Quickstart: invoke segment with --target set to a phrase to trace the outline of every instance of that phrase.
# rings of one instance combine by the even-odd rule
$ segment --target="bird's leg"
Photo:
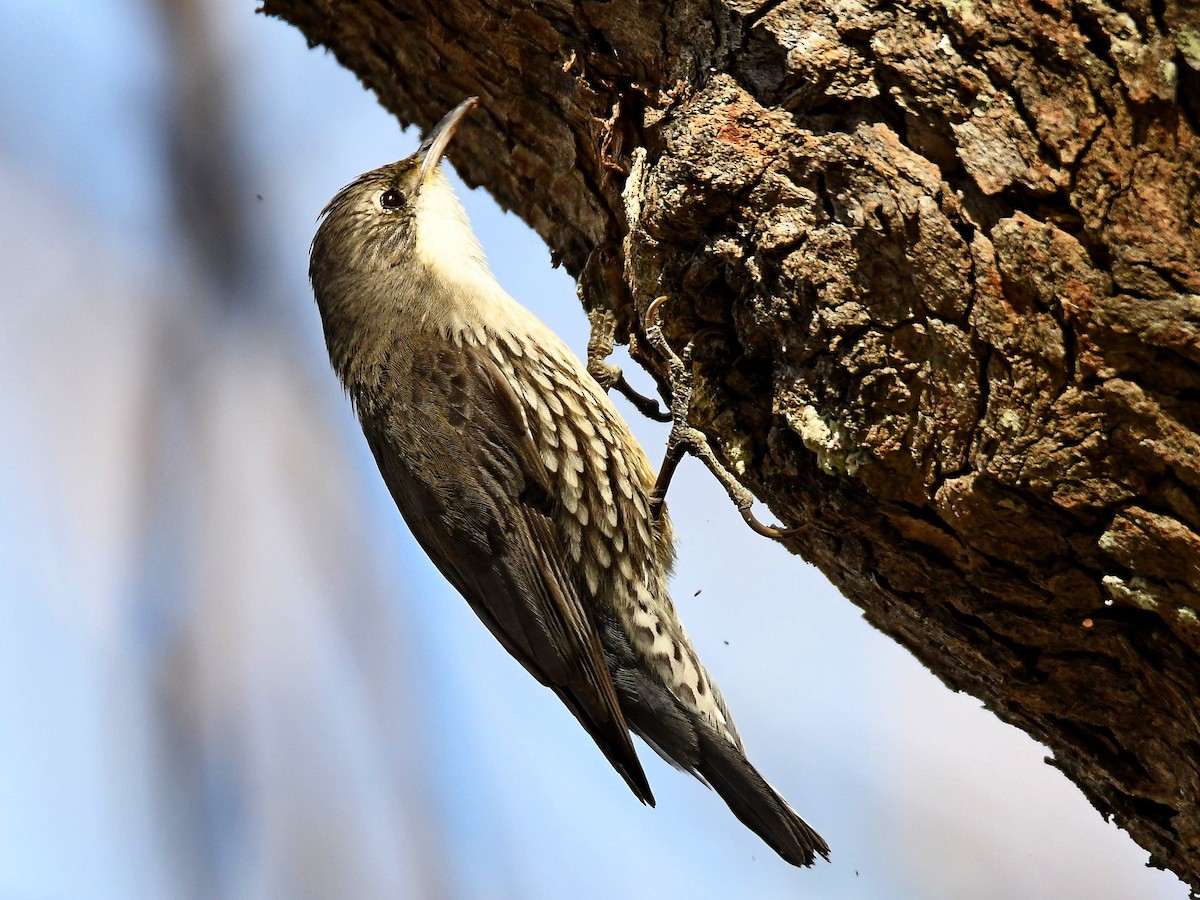
[[[754,497],[717,458],[706,436],[698,429],[688,424],[693,387],[691,363],[693,348],[698,335],[693,337],[678,354],[672,349],[662,332],[657,311],[667,298],[663,296],[653,301],[646,312],[645,333],[648,341],[666,359],[672,395],[670,417],[672,427],[667,442],[666,454],[650,498],[651,515],[657,519],[661,514],[667,490],[676,468],[685,453],[691,453],[705,464],[722,485],[748,525],[759,534],[776,539],[784,538],[804,530],[804,526],[796,528],[783,528],[764,525],[753,514]]]
[[[605,391],[615,389],[622,394],[645,416],[656,421],[667,422],[672,420],[671,412],[662,410],[657,401],[638,392],[627,382],[620,367],[607,360],[614,350],[616,327],[616,318],[610,310],[597,307],[588,312],[591,329],[587,351],[587,370]]]

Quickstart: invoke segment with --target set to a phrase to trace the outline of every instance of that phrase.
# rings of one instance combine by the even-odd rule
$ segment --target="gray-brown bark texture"
[[[451,154],[458,170],[530,222],[580,282],[586,305],[613,309],[636,357],[661,376],[662,363],[637,340],[644,308],[661,294],[666,331],[677,346],[702,329],[693,420],[784,524],[812,523],[789,543],[949,685],[968,692],[1054,750],[1055,763],[1163,865],[1200,889],[1200,233],[1200,8],[1193,2],[782,0],[555,0],[521,3],[504,0],[267,0],[264,6],[336,53],[402,121],[429,125],[468,93],[483,101]]]

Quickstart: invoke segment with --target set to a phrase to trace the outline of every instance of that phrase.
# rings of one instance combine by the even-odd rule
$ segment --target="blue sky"
[[[560,703],[508,658],[412,543],[382,484],[326,362],[305,271],[316,213],[345,181],[416,147],[352,76],[290,28],[231,0],[210,3],[218,46],[230,74],[250,191],[244,214],[264,248],[253,316],[220,316],[206,300],[173,224],[161,141],[168,53],[151,7],[133,2],[53,3],[13,0],[0,8],[0,252],[6,274],[0,293],[7,324],[0,338],[0,796],[0,899],[214,897],[250,898],[346,896],[547,897],[570,896],[948,898],[1185,897],[1175,878],[1143,868],[1147,855],[1099,817],[1068,782],[1041,760],[1048,752],[939,682],[876,631],[810,567],[749,530],[700,464],[685,460],[669,498],[680,539],[674,593],[683,618],[733,710],[753,761],[832,844],[835,864],[800,873],[779,861],[702,786],[642,752],[659,808],[641,808]],[[587,326],[569,277],[552,269],[540,240],[481,191],[462,194],[499,280],[582,353]],[[653,460],[660,456],[666,429],[621,406]]]

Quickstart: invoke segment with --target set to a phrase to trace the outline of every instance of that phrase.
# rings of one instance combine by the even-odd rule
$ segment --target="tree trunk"
[[[951,687],[967,691],[1054,751],[1054,762],[1164,866],[1200,890],[1200,164],[1200,9],[1193,0],[883,3],[876,0],[601,0],[483,3],[478,0],[266,0],[265,7],[333,51],[402,120],[427,126],[469,93],[482,97],[451,152],[457,170],[526,219],[579,281],[584,305],[612,309],[635,357],[661,377],[663,364],[638,337],[645,308],[662,294],[664,328],[677,347],[698,331],[694,419],[728,463],[785,524],[811,526],[788,542]]]

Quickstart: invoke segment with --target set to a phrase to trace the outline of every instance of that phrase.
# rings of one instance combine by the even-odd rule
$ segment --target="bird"
[[[410,157],[367,172],[340,190],[322,211],[310,251],[310,277],[332,367],[350,399],[383,479],[417,542],[505,649],[567,706],[639,800],[653,807],[655,799],[630,735],[635,733],[671,765],[693,775],[716,791],[736,817],[793,866],[812,866],[817,855],[829,859],[829,847],[750,763],[726,703],[684,629],[670,596],[668,582],[674,559],[672,526],[664,510],[653,514],[654,468],[603,388],[557,334],[499,286],[440,163],[449,143],[478,99],[469,97],[444,116]]]

